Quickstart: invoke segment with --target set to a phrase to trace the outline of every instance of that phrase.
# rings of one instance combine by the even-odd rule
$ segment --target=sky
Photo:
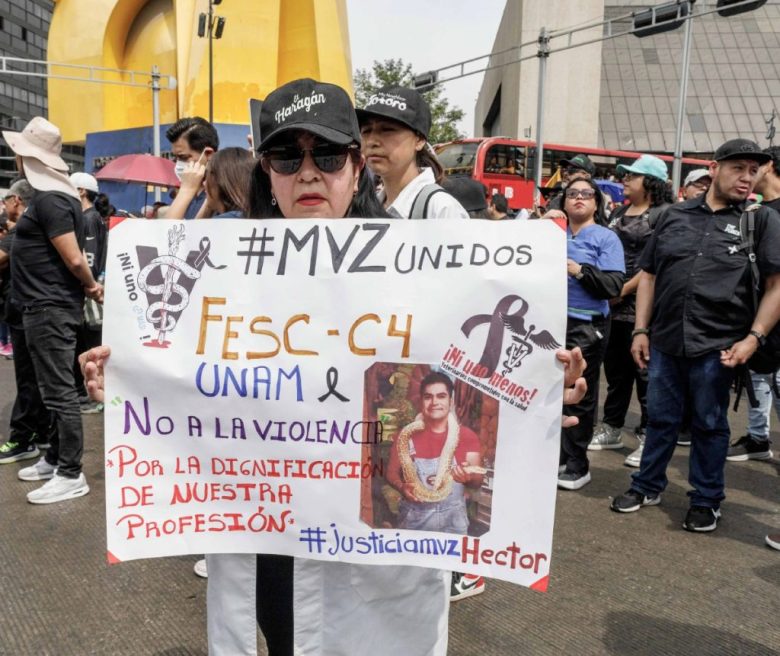
[[[353,70],[371,68],[374,60],[400,58],[411,64],[415,73],[437,69],[490,53],[505,5],[505,0],[347,0]],[[484,74],[479,73],[443,84],[445,95],[452,105],[459,106],[466,113],[458,129],[467,136],[473,136],[474,108]]]

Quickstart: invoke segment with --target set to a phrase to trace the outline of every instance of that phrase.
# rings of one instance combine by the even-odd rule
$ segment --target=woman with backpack
[[[378,197],[387,212],[395,218],[469,218],[468,213],[457,200],[440,186],[444,177],[443,170],[427,141],[431,126],[431,112],[423,96],[410,88],[386,86],[373,93],[364,108],[357,110],[362,140],[362,149],[368,168],[383,180],[383,188]]]
[[[647,422],[646,402],[647,390],[647,372],[637,368],[630,353],[635,316],[635,301],[640,272],[637,263],[660,214],[673,200],[667,181],[667,166],[662,160],[651,155],[642,155],[629,166],[619,165],[616,170],[623,175],[624,194],[629,203],[616,208],[610,216],[609,228],[618,236],[622,244],[625,258],[625,282],[619,296],[610,301],[612,316],[609,341],[604,359],[604,369],[608,387],[601,424],[594,434],[588,450],[617,449],[624,447],[621,435],[635,384],[641,411],[641,421],[635,432],[640,444],[624,461],[625,466],[639,467],[644,443],[644,433]]]

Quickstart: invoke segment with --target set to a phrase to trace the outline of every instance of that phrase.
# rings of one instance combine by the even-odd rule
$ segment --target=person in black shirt
[[[773,398],[776,412],[780,419],[780,399],[774,393],[772,382],[773,375],[751,372],[751,380],[759,407],[748,407],[748,432],[734,443],[729,450],[727,461],[744,461],[758,459],[767,459],[772,457],[769,438],[770,418]],[[780,147],[769,147],[764,152],[772,158],[760,168],[754,191],[761,194],[763,198],[763,205],[780,211]],[[780,373],[774,372],[775,383],[780,387]]]
[[[629,203],[619,207],[612,213],[608,227],[618,236],[622,244],[625,258],[626,279],[619,296],[611,300],[611,320],[610,335],[604,360],[604,370],[608,385],[602,424],[595,432],[588,450],[617,449],[623,447],[622,430],[635,385],[641,412],[640,423],[635,432],[640,445],[623,461],[626,466],[639,467],[647,423],[646,408],[647,379],[646,372],[637,368],[631,355],[632,331],[634,326],[635,296],[640,274],[638,260],[653,230],[659,216],[672,200],[667,184],[668,173],[666,163],[653,155],[643,155],[629,166],[619,165],[616,170],[623,175],[624,194]]]
[[[80,465],[83,451],[83,431],[73,371],[76,343],[76,332],[82,320],[84,295],[102,301],[103,288],[95,280],[82,252],[84,241],[84,219],[76,191],[65,174],[67,166],[60,156],[61,140],[58,128],[42,117],[34,117],[21,133],[3,131],[2,136],[16,155],[16,167],[37,192],[17,224],[11,255],[11,295],[14,303],[21,308],[24,329],[42,399],[47,409],[54,413],[57,429],[46,455],[37,463],[18,472],[19,479],[27,481],[47,480],[43,486],[27,494],[29,503],[49,504],[85,495],[90,491]]]
[[[107,251],[108,232],[104,221],[96,206],[100,193],[97,179],[88,173],[77,172],[70,175],[70,181],[78,192],[85,223],[85,232],[84,253],[93,276],[99,282],[103,283]],[[76,355],[102,344],[102,307],[88,298],[85,302],[83,320],[78,330]],[[77,358],[74,363],[74,375],[82,414],[92,414],[102,412],[103,406],[89,400]],[[108,198],[104,195],[101,202],[108,203]]]
[[[639,263],[642,272],[637,293],[636,317],[632,353],[638,366],[649,369],[647,436],[639,470],[633,474],[630,490],[614,499],[610,507],[617,512],[633,512],[645,505],[657,505],[667,482],[666,469],[674,450],[687,394],[693,414],[689,481],[694,489],[689,493],[691,505],[682,527],[695,532],[715,531],[724,494],[724,466],[729,444],[728,405],[734,367],[745,364],[780,317],[780,214],[767,207],[755,212],[757,264],[766,286],[758,311],[754,314],[747,254],[739,226],[743,208],[757,178],[760,165],[770,158],[752,141],[735,138],[718,148],[710,168],[712,183],[706,195],[670,206],[661,216]]]
[[[25,338],[21,310],[10,299],[10,255],[16,231],[15,225],[36,193],[26,180],[18,180],[11,186],[4,202],[8,218],[9,232],[0,242],[0,269],[2,273],[2,283],[1,289],[3,318],[8,324],[15,356],[13,361],[17,394],[11,412],[8,440],[0,446],[0,464],[8,464],[38,457],[40,448],[49,443],[52,431],[55,427],[53,416],[44,406],[38,387],[32,360]]]

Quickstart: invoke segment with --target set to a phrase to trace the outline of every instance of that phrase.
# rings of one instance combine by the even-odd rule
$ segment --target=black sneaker
[[[563,472],[559,474],[557,484],[558,488],[569,490],[578,490],[591,482],[591,476],[589,472],[582,474],[575,473],[565,469]]]
[[[0,446],[0,464],[7,464],[39,457],[39,450],[34,444],[24,445],[18,442],[8,441]]]
[[[715,530],[721,514],[719,510],[707,507],[695,506],[691,506],[683,523],[683,529],[694,532],[710,532]]]
[[[769,447],[771,442],[768,440],[758,440],[749,434],[745,434],[736,442],[731,444],[727,454],[727,460],[732,461],[762,460],[771,458],[773,454]]]
[[[643,506],[652,506],[660,504],[661,498],[660,494],[652,496],[645,495],[633,489],[630,489],[622,495],[614,498],[609,507],[614,511],[624,513],[634,512],[638,510]]]

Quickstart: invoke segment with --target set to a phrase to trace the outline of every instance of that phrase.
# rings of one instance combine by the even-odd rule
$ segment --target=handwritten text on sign
[[[113,348],[106,379],[106,471],[108,548],[112,560],[200,553],[268,552],[372,564],[408,564],[474,572],[537,587],[549,572],[561,401],[561,371],[553,353],[565,340],[565,234],[552,222],[217,220],[189,222],[123,221],[110,230],[104,341]]]

